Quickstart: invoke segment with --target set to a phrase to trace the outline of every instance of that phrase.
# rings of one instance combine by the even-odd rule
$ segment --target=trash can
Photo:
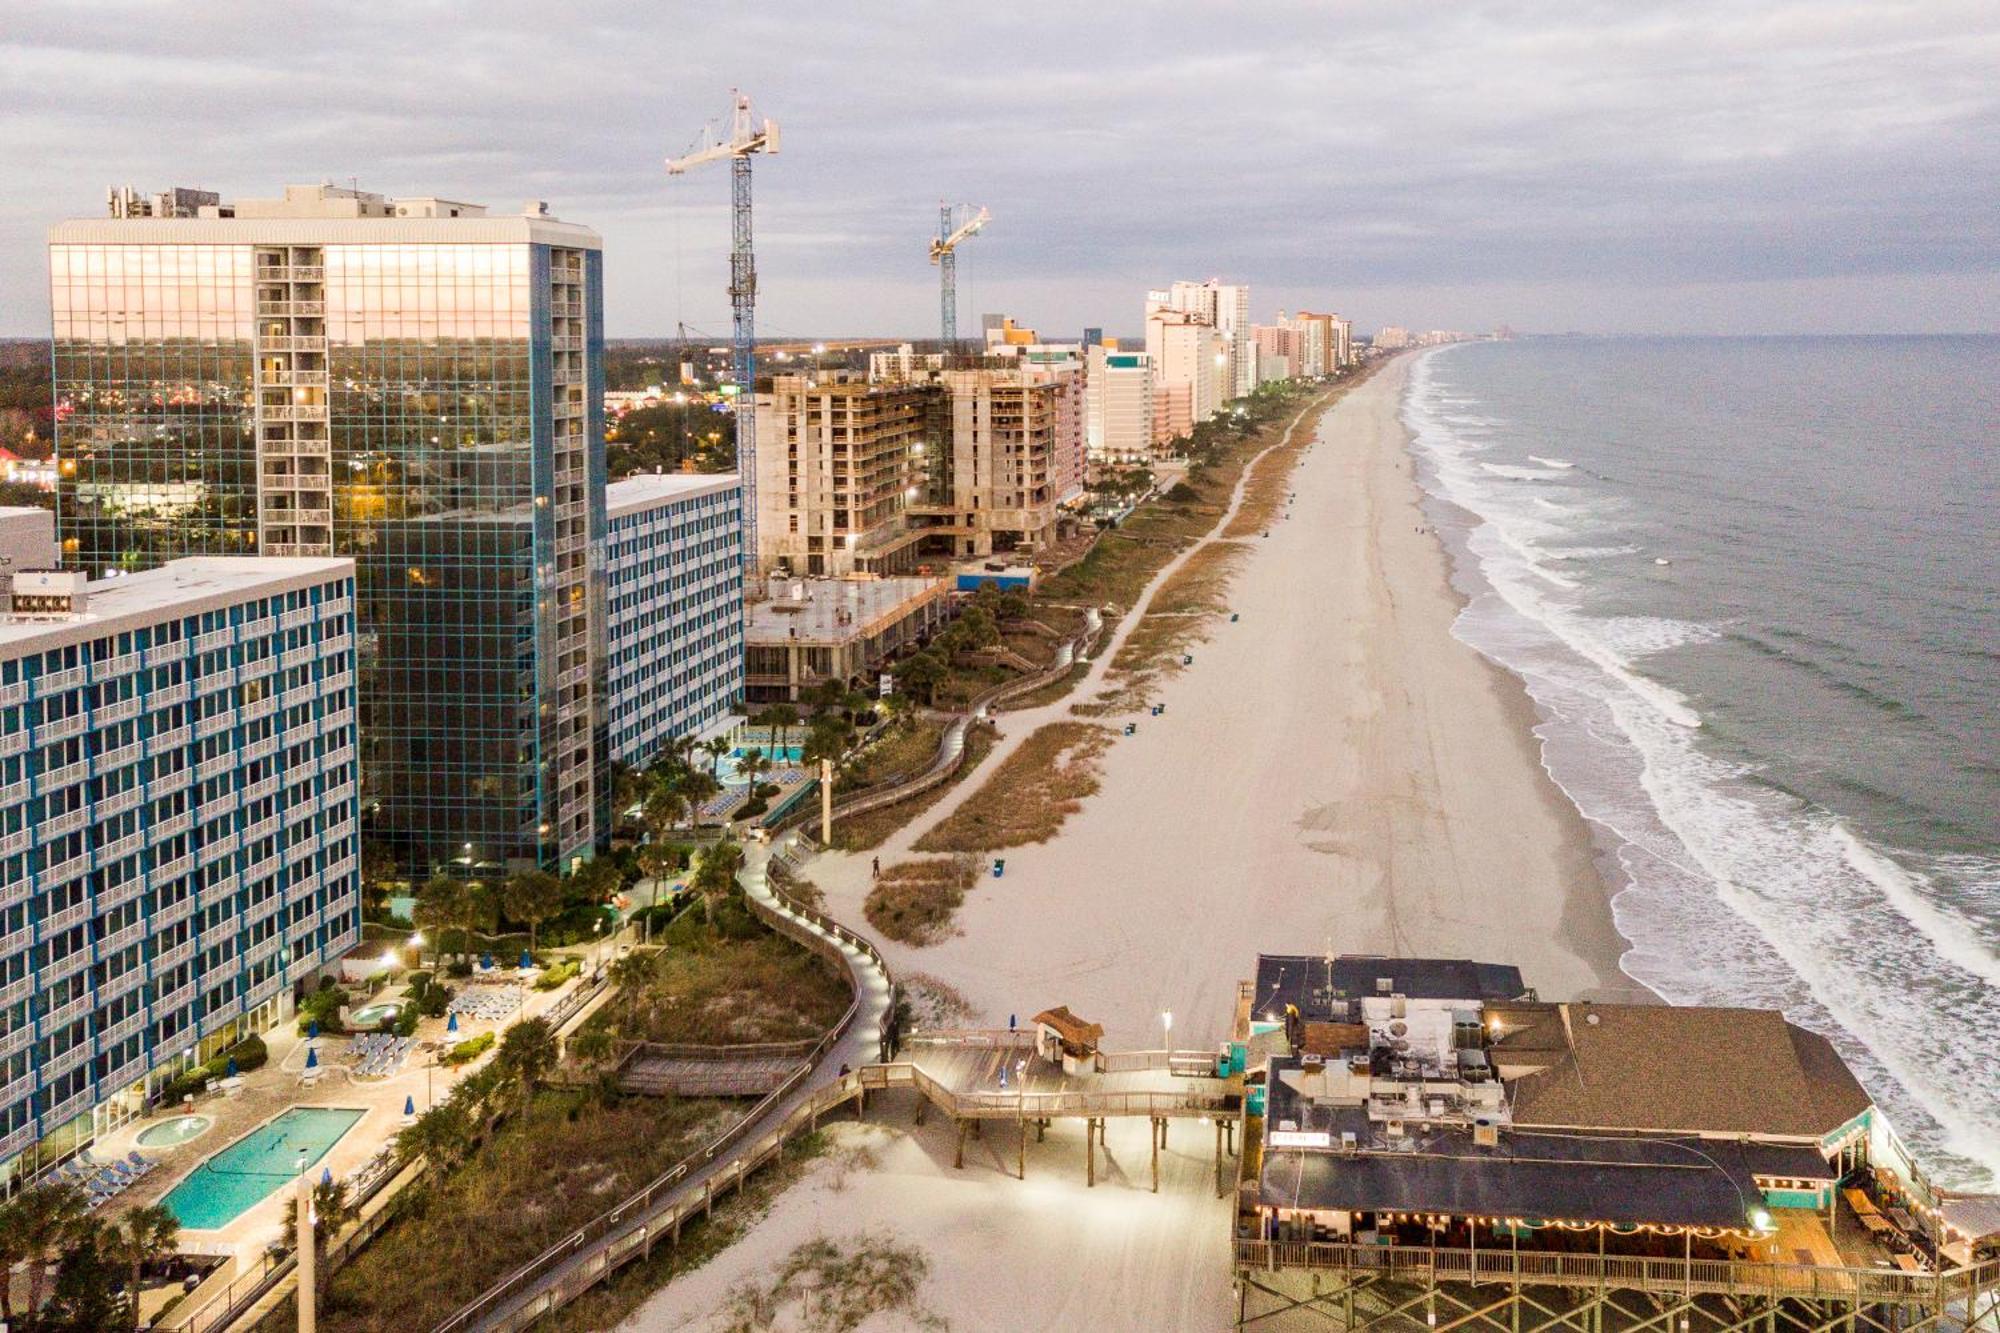
[[[992,863],[991,870],[992,877],[999,878],[1004,875],[1005,861],[1003,858],[995,858]]]
[[[1129,722],[1125,724],[1124,731],[1124,736],[1133,736],[1136,732],[1136,724]]]

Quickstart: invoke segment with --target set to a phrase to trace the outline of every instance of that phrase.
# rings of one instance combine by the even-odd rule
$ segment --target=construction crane
[[[755,432],[755,343],[754,322],[756,282],[752,236],[751,154],[779,152],[779,128],[775,122],[755,118],[749,96],[733,89],[733,116],[726,135],[711,121],[698,142],[683,157],[666,159],[667,173],[675,176],[708,162],[727,159],[731,163],[733,192],[733,226],[730,292],[733,315],[732,376],[736,387],[735,408],[736,448],[741,491],[745,578],[754,582],[757,559],[757,514]]]
[[[977,233],[990,219],[990,212],[981,206],[961,224],[954,227],[954,206],[941,203],[938,235],[931,242],[930,261],[941,268],[941,326],[943,349],[947,354],[954,351],[958,342],[956,302],[956,247]],[[972,205],[963,205],[963,209],[970,210]]]

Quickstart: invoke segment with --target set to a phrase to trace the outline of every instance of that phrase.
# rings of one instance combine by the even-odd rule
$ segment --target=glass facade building
[[[60,224],[50,236],[60,477],[59,530],[66,565],[94,575],[142,569],[181,554],[343,555],[355,559],[365,826],[412,870],[569,864],[590,853],[600,827],[608,740],[600,627],[604,613],[601,248],[595,232],[530,211],[497,218],[476,205],[291,186],[282,199],[202,204],[189,216],[120,217]]]
[[[180,1071],[290,1013],[295,987],[360,941],[354,566],[346,559],[189,559],[82,588],[82,601],[25,595],[16,577],[13,614],[0,616],[0,1191],[137,1113]]]
[[[641,768],[658,758],[668,741],[713,729],[743,699],[745,666],[744,607],[741,592],[742,496],[734,475],[661,475],[636,477],[612,484],[607,491],[608,539],[607,661],[611,758]]]

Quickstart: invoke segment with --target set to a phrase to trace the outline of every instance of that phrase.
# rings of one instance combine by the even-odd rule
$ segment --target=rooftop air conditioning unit
[[[1385,977],[1377,977],[1376,982],[1377,995],[1387,996],[1393,993],[1393,978]]]
[[[1473,1118],[1473,1141],[1475,1146],[1489,1148],[1497,1148],[1499,1141],[1499,1124],[1497,1119],[1491,1116],[1483,1115]]]
[[[1343,1151],[1353,1152],[1358,1149],[1358,1137],[1354,1131],[1342,1131],[1340,1138]]]

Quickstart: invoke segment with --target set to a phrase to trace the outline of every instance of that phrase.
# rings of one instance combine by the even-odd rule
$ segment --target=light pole
[[[298,1291],[297,1300],[299,1333],[316,1333],[316,1262],[312,1190],[307,1151],[301,1150],[298,1156],[298,1175],[296,1185],[296,1220]]]
[[[1161,1015],[1163,1027],[1163,1046],[1166,1051],[1171,1052],[1171,1037],[1172,1015],[1171,1011],[1163,1011]]]
[[[424,933],[420,930],[416,930],[410,935],[406,942],[407,947],[414,948],[417,952],[417,966],[421,969],[423,965],[423,947],[425,943]]]

